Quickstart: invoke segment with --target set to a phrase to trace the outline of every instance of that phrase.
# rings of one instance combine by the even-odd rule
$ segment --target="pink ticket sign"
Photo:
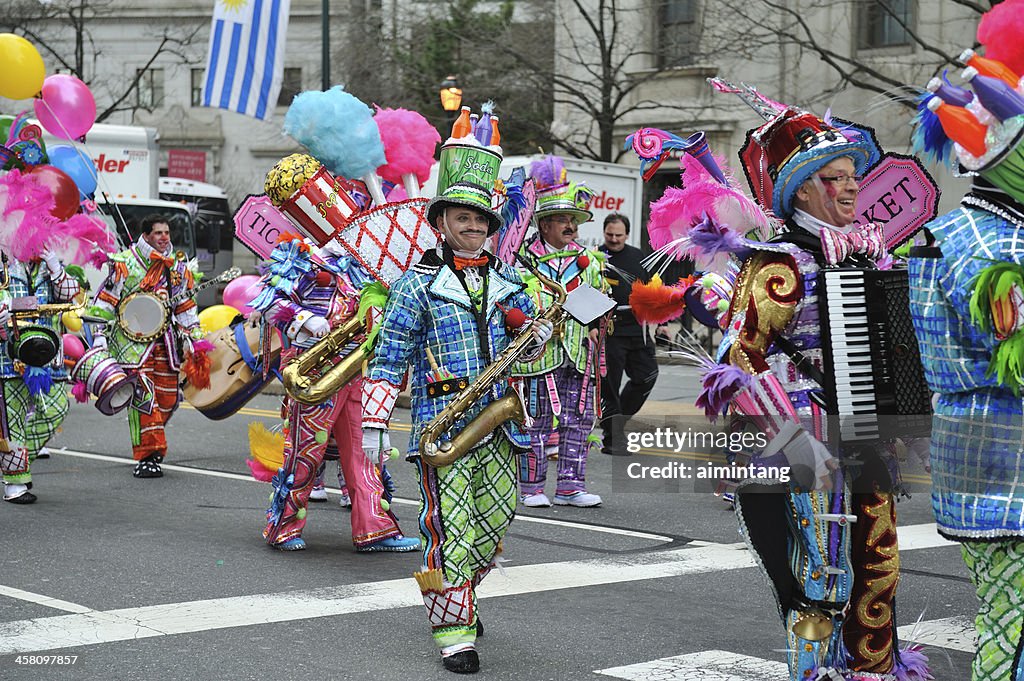
[[[260,258],[269,259],[270,255],[277,243],[278,237],[283,233],[296,231],[295,225],[274,205],[266,195],[248,195],[233,215],[236,238]]]
[[[926,169],[913,157],[889,152],[884,155],[881,160],[867,175],[861,185],[857,203],[859,216],[856,223],[862,224],[873,222],[883,226],[888,248],[892,250],[903,243],[937,215],[940,190]]]

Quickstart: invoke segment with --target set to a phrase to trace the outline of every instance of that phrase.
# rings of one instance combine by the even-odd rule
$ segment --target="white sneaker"
[[[317,502],[327,501],[328,497],[326,489],[323,485],[314,485],[309,496],[309,500]]]
[[[556,494],[554,498],[554,504],[562,506],[587,507],[595,507],[602,504],[602,500],[599,495],[579,491],[564,495]]]
[[[525,507],[536,508],[549,507],[551,506],[551,502],[547,496],[542,492],[528,495],[526,494],[521,495],[521,502]]]
[[[342,487],[340,497],[339,503],[342,508],[351,508],[352,504],[350,496],[347,487]]]

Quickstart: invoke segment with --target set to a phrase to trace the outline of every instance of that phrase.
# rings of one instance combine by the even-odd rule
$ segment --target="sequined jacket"
[[[363,427],[387,428],[398,394],[408,368],[411,394],[412,428],[409,440],[409,456],[417,456],[421,430],[454,398],[456,391],[434,390],[434,371],[427,354],[429,349],[438,368],[452,376],[455,382],[463,380],[469,385],[513,340],[506,328],[503,309],[518,308],[531,318],[535,307],[515,269],[489,256],[487,294],[479,316],[486,321],[483,329],[478,325],[475,307],[455,270],[441,260],[436,250],[431,250],[392,286],[385,309],[378,340],[363,386]],[[458,432],[490,402],[503,396],[507,383],[500,380],[454,424],[449,433]],[[509,421],[496,431],[520,448],[528,448],[528,442]]]
[[[40,262],[26,264],[15,260],[10,260],[4,265],[0,265],[4,271],[0,276],[0,280],[9,279],[6,288],[0,291],[0,303],[12,308],[12,299],[27,296],[35,296],[39,304],[62,303],[71,301],[80,291],[79,282],[62,271],[57,277],[51,277],[46,265]],[[12,378],[21,376],[21,372],[16,369],[10,353],[10,336],[3,340],[0,355],[0,378]],[[44,326],[54,331],[60,338],[63,331],[59,315],[49,315],[26,319],[18,319],[19,326],[34,325]],[[61,340],[59,351],[50,366],[51,377],[56,380],[66,379],[68,374],[63,361],[63,345]]]

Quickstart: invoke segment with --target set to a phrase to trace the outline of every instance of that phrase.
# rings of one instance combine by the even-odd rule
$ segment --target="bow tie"
[[[863,254],[872,259],[881,258],[886,252],[886,247],[884,233],[881,225],[871,223],[855,227],[853,231],[847,234],[827,229],[821,229],[820,236],[822,250],[828,265],[837,265],[845,260],[851,255],[856,253]]]
[[[456,270],[461,270],[470,267],[485,267],[488,263],[488,258],[485,256],[474,258],[463,258],[458,256],[454,256],[454,265]]]
[[[174,266],[175,262],[173,258],[169,258],[162,255],[154,250],[149,254],[150,265],[145,275],[139,284],[140,288],[147,291],[153,291],[157,289],[164,275],[165,268],[170,268]]]

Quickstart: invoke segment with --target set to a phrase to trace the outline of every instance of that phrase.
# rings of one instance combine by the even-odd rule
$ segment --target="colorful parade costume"
[[[546,346],[544,354],[536,360],[517,364],[513,373],[526,378],[527,407],[534,424],[528,429],[530,449],[522,455],[520,463],[520,493],[526,506],[546,506],[550,503],[544,492],[548,461],[545,445],[553,432],[558,434],[558,471],[554,504],[591,507],[601,505],[601,497],[586,491],[585,472],[595,418],[595,402],[600,380],[599,344],[591,343],[588,337],[590,328],[601,328],[599,321],[586,326],[570,318],[556,332],[557,338]],[[599,290],[607,287],[601,273],[601,254],[585,249],[573,240],[560,249],[550,246],[539,233],[522,245],[521,256],[540,272],[570,291],[583,282]],[[538,184],[537,207],[533,215],[539,221],[551,216],[568,216],[576,225],[590,220],[592,215],[587,208],[591,194],[587,187],[566,181],[564,167],[558,157],[548,157],[531,166],[531,175]],[[551,293],[539,288],[534,299],[539,309],[547,308],[552,302]]]
[[[139,392],[128,410],[133,457],[138,462],[133,475],[142,478],[162,476],[160,464],[167,455],[166,425],[179,404],[178,376],[183,362],[183,353],[192,354],[192,342],[202,339],[196,305],[191,295],[195,285],[195,272],[184,257],[176,254],[170,245],[160,254],[142,235],[134,245],[110,258],[107,276],[94,301],[93,312],[110,320],[110,324],[96,331],[97,344],[104,344],[118,363],[138,376]],[[164,309],[163,330],[151,340],[138,340],[129,335],[118,321],[119,305],[135,293],[153,294],[171,306]]]
[[[731,253],[740,271],[724,267],[717,274],[729,278],[733,292],[716,364],[708,361],[698,402],[713,417],[730,407],[769,440],[768,446],[752,455],[755,469],[787,464],[793,472],[789,481],[752,477],[741,482],[735,492],[736,512],[743,536],[769,581],[787,632],[787,657],[791,679],[929,679],[921,653],[898,650],[893,602],[899,575],[894,492],[899,489],[899,478],[887,443],[840,444],[825,415],[837,407],[824,404],[823,330],[818,298],[823,272],[837,267],[871,269],[885,256],[885,241],[879,226],[837,226],[840,216],[851,222],[857,183],[850,190],[850,178],[860,175],[878,159],[878,150],[870,130],[848,125],[837,129],[811,114],[771,102],[745,86],[740,91],[766,119],[766,124],[750,132],[740,157],[760,208],[786,220],[782,225],[732,188],[706,149],[689,149],[684,161],[684,185],[717,181],[719,189],[698,195],[696,206],[685,196],[668,198],[677,220],[690,213],[679,240],[667,247],[694,257]],[[762,239],[766,230],[777,230],[775,238]],[[823,168],[840,177],[822,177]]]
[[[3,347],[0,353],[0,438],[0,467],[5,485],[4,500],[19,504],[33,503],[36,496],[27,490],[32,486],[31,465],[39,451],[60,427],[68,410],[67,377],[60,337],[61,326],[58,315],[41,316],[17,319],[22,342],[28,334],[43,333],[55,343],[57,353],[45,366],[29,366],[19,358],[18,349],[10,326],[6,325],[0,332],[3,337]],[[10,311],[15,299],[32,296],[39,305],[70,302],[80,291],[79,283],[66,273],[55,256],[49,256],[46,261],[19,262],[4,255],[0,280],[8,282],[0,292],[0,308]],[[39,329],[49,329],[51,335]]]
[[[932,505],[940,534],[962,544],[962,553],[980,602],[977,618],[978,646],[973,663],[973,681],[1019,681],[1024,678],[1024,600],[1021,596],[1024,573],[1024,494],[1020,469],[1024,458],[1024,237],[1024,99],[1017,75],[1006,65],[966,53],[961,58],[981,73],[971,79],[972,91],[933,83],[921,104],[916,138],[922,149],[941,161],[946,158],[974,177],[972,188],[956,209],[927,224],[932,240],[911,250],[912,312],[929,386],[936,393],[931,442]],[[998,46],[1024,40],[1019,30],[997,33],[998,13],[995,9],[983,18],[978,34],[990,54],[999,54]],[[1022,12],[1021,2],[1011,2],[1000,12]],[[971,112],[988,111],[987,126]],[[1024,60],[1018,60],[1012,68],[1024,71]]]
[[[423,544],[423,566],[416,574],[434,637],[446,668],[458,672],[475,672],[480,667],[475,645],[479,624],[475,588],[494,566],[501,549],[501,541],[514,515],[516,499],[516,450],[527,447],[525,438],[508,422],[501,424],[449,465],[434,467],[420,455],[423,431],[512,341],[505,314],[516,308],[529,317],[535,309],[516,270],[482,250],[482,235],[478,252],[457,252],[445,241],[429,251],[392,286],[384,312],[377,345],[363,386],[364,442],[383,440],[408,368],[412,418],[408,457],[417,468],[421,501],[419,518]],[[446,230],[451,212],[466,209],[459,215],[485,216],[491,235],[501,226],[501,218],[491,208],[491,192],[497,177],[500,150],[468,132],[444,146],[441,156],[443,184],[427,209],[430,222]],[[486,407],[506,394],[506,384],[497,382],[455,421],[447,436],[458,433]],[[461,164],[458,159],[472,155],[483,162]]]
[[[320,404],[304,404],[291,397],[285,397],[284,410],[287,414],[283,465],[274,478],[274,494],[267,525],[263,532],[268,544],[288,551],[306,547],[301,535],[306,522],[308,501],[318,472],[322,468],[332,440],[334,457],[339,460],[352,500],[351,526],[353,542],[359,551],[412,551],[420,547],[418,541],[403,537],[394,516],[387,508],[386,492],[379,468],[363,453],[361,422],[362,379],[358,376]],[[282,356],[285,364],[306,352],[318,339],[309,329],[317,324],[338,326],[357,314],[361,287],[373,281],[352,257],[321,249],[314,260],[307,244],[298,237],[281,241],[272,256],[273,266],[264,279],[266,287],[252,305],[280,330],[292,345]],[[355,351],[364,338],[361,334],[342,350],[342,355]]]

